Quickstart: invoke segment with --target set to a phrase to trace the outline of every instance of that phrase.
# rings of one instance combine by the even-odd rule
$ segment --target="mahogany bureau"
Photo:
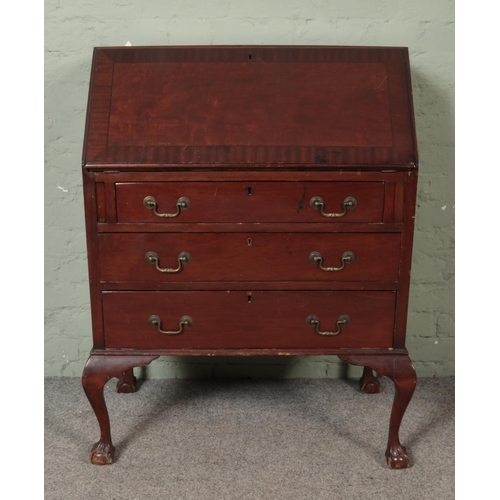
[[[409,456],[399,441],[399,427],[417,380],[405,344],[417,176],[417,153],[408,52],[406,48],[245,46],[159,47],[95,48],[93,58],[83,154],[83,171],[93,334],[93,348],[83,373],[82,385],[99,422],[101,437],[91,450],[90,461],[96,464],[112,463],[114,453],[103,389],[109,378],[118,377],[118,392],[134,392],[133,367],[143,366],[162,355],[204,356],[299,355],[336,355],[347,362],[365,367],[360,383],[363,393],[380,392],[380,384],[374,373],[391,378],[396,386],[386,455],[389,468],[408,468]]]

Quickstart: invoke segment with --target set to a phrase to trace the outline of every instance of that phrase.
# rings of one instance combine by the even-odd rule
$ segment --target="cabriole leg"
[[[399,430],[402,419],[414,392],[416,384],[416,375],[411,359],[407,356],[398,360],[393,368],[392,374],[387,375],[393,380],[395,387],[395,396],[391,414],[388,444],[386,452],[387,463],[390,468],[398,469],[410,467],[410,460],[405,447],[400,444],[399,437]]]
[[[391,414],[387,449],[386,450],[386,456],[388,467],[395,469],[402,469],[410,466],[410,460],[405,447],[401,445],[399,438],[399,431],[402,419],[414,392],[416,384],[416,375],[415,370],[409,356],[397,354],[393,355],[342,355],[342,359],[352,364],[369,367],[373,369],[381,376],[386,376],[393,380],[395,387],[395,395]]]
[[[82,384],[86,395],[93,409],[99,424],[101,433],[100,440],[92,447],[90,455],[90,462],[95,464],[102,465],[113,463],[114,451],[114,447],[111,440],[111,436],[109,416],[104,398],[103,390],[107,381],[114,377],[121,378],[127,370],[131,370],[133,366],[143,366],[148,364],[159,356],[124,356],[91,354],[84,368],[82,379]]]

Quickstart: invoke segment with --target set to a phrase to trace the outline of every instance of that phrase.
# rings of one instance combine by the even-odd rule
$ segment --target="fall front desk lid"
[[[83,165],[89,169],[106,170],[112,165],[118,170],[168,168],[196,166],[201,168],[223,166],[227,168],[283,167],[304,166],[318,169],[332,167],[354,168],[359,167],[416,167],[417,156],[408,52],[406,48],[348,47],[193,46],[189,47],[145,47],[95,48],[91,76],[83,157]]]

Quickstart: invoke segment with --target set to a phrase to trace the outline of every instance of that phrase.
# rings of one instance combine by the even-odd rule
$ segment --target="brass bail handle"
[[[163,273],[176,273],[181,270],[183,265],[188,264],[191,260],[191,255],[187,252],[181,252],[178,256],[178,267],[174,269],[175,268],[161,268],[159,265],[159,259],[158,255],[154,252],[151,251],[146,253],[145,258],[146,262],[150,264],[154,264],[157,270]]]
[[[175,335],[180,334],[184,332],[184,327],[191,327],[193,323],[193,319],[189,316],[186,315],[181,317],[179,324],[179,330],[175,331],[163,331],[161,328],[161,320],[159,316],[155,315],[151,315],[148,320],[148,323],[152,326],[157,328],[160,333],[167,335]]]
[[[350,322],[350,318],[347,314],[343,314],[338,317],[337,323],[337,330],[334,332],[320,331],[320,323],[319,318],[315,315],[311,315],[307,317],[306,322],[308,326],[316,327],[316,333],[323,336],[334,336],[340,334],[342,326],[347,326]]]
[[[321,254],[316,251],[312,251],[309,256],[309,261],[314,264],[318,264],[319,268],[323,271],[330,272],[337,272],[343,270],[345,267],[345,265],[354,262],[355,258],[355,254],[351,251],[347,251],[343,253],[341,260],[342,264],[341,267],[335,268],[337,267],[323,267],[323,258]]]
[[[343,213],[325,213],[324,208],[325,204],[322,198],[318,196],[314,196],[310,201],[311,207],[317,210],[319,209],[322,216],[329,218],[337,218],[342,217],[346,215],[348,210],[353,210],[357,205],[357,200],[353,197],[350,196],[345,199],[343,203]]]
[[[148,209],[153,210],[154,214],[159,217],[164,218],[173,218],[178,216],[182,210],[187,210],[190,206],[190,200],[185,197],[181,197],[177,200],[176,207],[176,212],[172,214],[168,213],[157,213],[157,203],[156,199],[152,196],[146,196],[143,201],[143,205]]]

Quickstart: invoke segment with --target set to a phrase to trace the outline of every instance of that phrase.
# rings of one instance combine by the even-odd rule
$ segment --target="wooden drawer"
[[[156,282],[239,281],[366,281],[397,280],[400,249],[400,235],[396,233],[236,233],[141,233],[137,234],[103,234],[99,236],[101,257],[100,268],[102,282]],[[355,261],[344,264],[342,271],[321,271],[317,262],[310,262],[311,252],[318,252],[323,259],[322,267],[342,268],[342,256],[347,252],[352,252]],[[189,252],[190,262],[182,265],[178,273],[161,273],[156,267],[172,269],[178,267],[178,257],[183,252]],[[147,263],[146,254],[154,252],[158,258],[156,263]]]
[[[117,222],[122,223],[177,223],[208,222],[233,223],[256,222],[349,222],[383,222],[384,182],[250,182],[162,182],[116,183]],[[320,210],[312,208],[310,202],[313,197],[319,197],[323,200],[325,213],[343,213],[345,200],[350,197],[356,199],[356,206],[345,213],[343,217],[329,218],[321,215]],[[190,207],[181,211],[177,217],[163,218],[155,215],[154,210],[146,208],[144,201],[148,196],[155,199],[157,213],[176,214],[177,201],[181,198],[188,198]]]
[[[174,349],[217,348],[381,348],[392,346],[396,292],[387,291],[366,292],[326,292],[109,292],[102,292],[106,348]],[[314,314],[319,320],[320,331],[336,331],[339,327],[337,322],[342,315],[349,315],[349,324],[340,327],[340,334],[333,336],[322,336],[316,332],[316,327],[308,325],[305,319]],[[149,318],[154,315],[160,318],[160,326],[163,330],[178,331],[181,317],[189,315],[192,319],[192,325],[184,327],[182,333],[175,335],[161,334],[155,325],[149,324]]]

